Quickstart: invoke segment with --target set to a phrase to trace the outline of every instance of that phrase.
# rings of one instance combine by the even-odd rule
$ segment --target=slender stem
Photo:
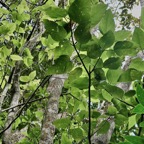
[[[143,128],[139,126],[138,136],[141,136],[142,129]],[[142,114],[141,117],[140,121],[141,123],[144,119],[144,114]]]
[[[89,144],[91,144],[91,78],[90,67],[89,70],[88,76],[89,80],[88,93],[88,109],[89,117],[88,115],[89,121],[88,134],[88,138]]]
[[[74,42],[73,32],[72,27],[72,23],[71,26],[71,32],[72,44],[77,54],[77,55],[79,58],[87,74],[89,74],[88,70],[87,70],[86,66],[83,61],[78,51]]]

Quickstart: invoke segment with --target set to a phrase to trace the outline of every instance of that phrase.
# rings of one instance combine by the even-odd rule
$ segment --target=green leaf
[[[91,27],[92,27],[98,24],[102,18],[106,11],[107,7],[105,4],[99,4],[95,5],[92,3],[91,2],[92,6],[91,11],[90,10],[90,15]]]
[[[120,31],[116,31],[115,34],[115,40],[118,41],[122,41],[127,39],[131,34],[131,32],[126,30],[118,30]]]
[[[77,41],[83,44],[83,43],[87,43],[91,38],[91,33],[90,35],[89,27],[88,27],[84,25],[79,25],[76,30],[74,34]]]
[[[69,126],[71,122],[70,118],[60,118],[62,119],[58,119],[53,122],[53,123],[56,127],[56,128],[60,129],[61,127],[63,129],[68,127]]]
[[[113,15],[110,9],[106,11],[105,15],[100,22],[99,27],[100,30],[102,34],[104,34],[108,32],[108,31],[112,31],[113,32],[115,28],[115,23],[114,22]]]
[[[124,93],[122,89],[118,88],[117,86],[113,86],[107,83],[103,83],[105,84],[101,84],[102,88],[106,90],[112,97],[119,98],[123,97]]]
[[[34,71],[29,74],[29,79],[32,80],[34,79],[36,75],[36,71]]]
[[[128,41],[119,41],[115,44],[114,49],[115,53],[120,56],[123,56],[128,55],[132,56],[136,54],[136,49],[132,42]]]
[[[136,58],[132,60],[130,64],[129,68],[133,68],[137,70],[138,71],[144,71],[144,61],[140,58]]]
[[[71,80],[71,82],[80,77],[82,73],[82,68],[78,67],[76,68],[72,71],[70,73],[68,78],[70,82]]]
[[[72,62],[71,62],[69,57],[65,55],[61,55],[59,58],[54,61],[54,65],[51,61],[49,66],[48,69],[48,73],[46,73],[51,75],[52,74],[61,74],[69,72],[73,67],[73,66]]]
[[[143,49],[144,47],[144,43],[143,39],[144,35],[144,31],[141,29],[136,27],[134,31],[134,33],[132,39],[136,44],[138,44],[141,49]]]
[[[133,115],[129,117],[128,124],[128,129],[132,128],[137,122],[136,119],[136,115]]]
[[[84,23],[82,22],[87,23],[88,23],[90,16],[89,12],[91,7],[91,3],[89,1],[85,0],[77,0],[73,2],[69,9],[69,15],[72,20],[78,23]]]
[[[83,132],[80,128],[76,128],[74,129],[70,129],[69,131],[70,133],[74,139],[79,141],[80,140],[83,138]]]
[[[20,76],[20,81],[25,82],[29,82],[30,81],[29,76]]]
[[[72,141],[67,134],[63,133],[61,139],[61,144],[72,144]]]
[[[101,117],[101,113],[97,111],[93,110],[92,113],[92,118],[93,118],[97,119],[100,115]]]
[[[91,28],[96,25],[100,21],[104,14],[106,10],[107,6],[104,4],[99,4],[95,3],[85,0],[77,0],[73,2],[69,9],[69,15],[72,20],[82,25],[90,25],[90,29]]]
[[[116,125],[121,126],[128,120],[128,118],[120,114],[117,114],[115,117],[115,121]]]
[[[17,61],[23,60],[21,56],[17,55],[12,55],[10,56],[12,60]]]
[[[107,79],[105,78],[105,74],[103,70],[104,69],[98,68],[94,70],[94,74],[95,78],[97,81],[101,81]]]
[[[143,138],[139,136],[124,136],[124,138],[128,141],[132,143],[130,144],[143,144],[144,142],[144,138]]]
[[[43,10],[47,16],[49,16],[51,18],[57,19],[65,17],[67,15],[67,11],[65,9],[57,7],[51,7],[53,6],[46,8],[43,9]]]
[[[109,83],[112,84],[116,84],[118,81],[120,74],[121,76],[122,70],[120,69],[115,69],[117,70],[109,69],[107,72],[106,77]]]
[[[140,127],[144,127],[144,121],[139,124]]]
[[[79,78],[73,81],[71,85],[78,88],[82,90],[83,89],[87,89],[88,87],[88,77],[83,77]]]
[[[143,88],[139,85],[137,85],[136,92],[137,95],[136,95],[139,102],[141,104],[144,106],[144,92]]]
[[[107,113],[108,111],[108,114],[113,116],[114,115],[117,113],[117,109],[113,106],[108,106]]]
[[[107,133],[110,127],[110,123],[106,120],[104,120],[99,124],[97,132],[99,134],[103,134]]]
[[[136,106],[133,110],[132,112],[138,114],[144,114],[144,106],[141,104],[140,104],[136,105]]]
[[[20,1],[22,2],[17,6],[18,13],[21,14],[25,11],[29,11],[29,9],[27,5],[27,2],[24,0]]]
[[[103,98],[109,102],[111,102],[111,101],[113,97],[104,89],[102,89],[102,94]]]
[[[95,59],[101,56],[102,52],[102,51],[99,45],[95,44],[94,44],[87,46],[87,56],[93,59]]]
[[[118,80],[120,82],[128,82],[136,80],[140,80],[142,76],[142,72],[138,71],[134,69],[129,69],[125,71],[120,75],[120,76]]]
[[[108,31],[105,35],[104,33],[104,36],[100,38],[100,39],[99,43],[102,48],[105,49],[113,45],[113,44],[115,40],[115,39],[114,35],[112,31]]]
[[[112,58],[108,58],[104,63],[103,66],[106,68],[112,69],[116,69],[120,67],[121,66],[121,62],[120,58],[116,57],[110,57]]]
[[[0,27],[0,35],[4,35],[8,33],[10,29],[11,28],[6,27],[8,26],[2,25]]]
[[[63,27],[59,25],[55,22],[50,21],[46,20],[44,20],[44,24],[46,29],[46,33],[50,34],[53,39],[57,41],[61,41],[62,40],[67,36],[67,32],[66,31]]]
[[[69,41],[64,39],[64,40],[59,43],[59,46],[54,49],[54,55],[55,59],[62,55],[68,55],[70,57],[72,54],[74,50],[72,46]]]

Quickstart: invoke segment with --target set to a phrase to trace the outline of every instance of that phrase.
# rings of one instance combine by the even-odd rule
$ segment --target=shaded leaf
[[[103,50],[104,49],[105,49],[113,45],[113,44],[115,40],[115,39],[114,35],[112,31],[108,31],[107,33],[102,36],[104,37],[101,37],[99,43]]]
[[[78,78],[78,79],[73,81],[71,85],[80,89],[87,89],[88,87],[88,77],[80,77],[82,78]]]
[[[144,142],[144,138],[143,138],[139,136],[125,136],[125,139],[130,142],[132,143],[130,144],[143,144]]]
[[[139,85],[137,85],[136,92],[137,96],[136,94],[138,100],[140,104],[144,106],[144,92],[143,88]]]
[[[121,62],[120,58],[116,57],[110,57],[112,58],[108,58],[104,63],[103,66],[106,68],[112,69],[116,69],[120,67],[121,66]]]
[[[114,50],[116,54],[120,56],[131,55],[135,55],[136,53],[136,49],[132,42],[128,41],[120,41],[116,43],[114,47]]]
[[[62,119],[58,119],[53,122],[53,123],[56,127],[57,128],[62,128],[63,129],[68,127],[71,122],[70,118],[60,118]]]

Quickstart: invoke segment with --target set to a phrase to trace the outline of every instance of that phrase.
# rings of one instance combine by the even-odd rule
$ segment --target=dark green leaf
[[[132,55],[132,56],[136,54],[136,49],[133,44],[132,42],[128,41],[120,41],[116,43],[114,47],[114,50],[117,55],[122,56],[128,55]]]
[[[102,52],[101,48],[96,44],[92,44],[94,45],[89,45],[87,48],[87,53],[88,57],[92,58],[93,59],[97,58],[101,56]]]
[[[49,75],[54,74],[61,74],[69,72],[73,67],[73,66],[72,62],[71,62],[69,57],[65,55],[61,55],[59,58],[54,61],[54,65],[53,62],[50,62],[50,64],[48,68],[48,74],[51,74]]]
[[[78,78],[79,78],[82,73],[82,68],[78,67],[76,68],[72,71],[70,72],[69,76],[68,80],[69,78],[69,82],[70,80],[71,82]]]
[[[74,34],[75,34],[75,37],[78,42],[84,44],[82,43],[86,43],[91,39],[91,35],[89,29],[89,28],[83,25],[79,25],[76,30]]]
[[[77,0],[73,2],[69,9],[69,14],[71,19],[80,24],[85,25],[90,25],[90,29],[91,28],[94,26],[100,21],[106,10],[106,8],[107,6],[103,4],[99,4],[91,2],[92,1],[82,0]]]
[[[124,71],[120,76],[118,80],[120,82],[128,82],[136,80],[140,80],[142,75],[142,72],[140,72],[134,69],[129,69],[125,71]]]
[[[47,15],[52,18],[58,19],[61,18],[65,17],[67,15],[67,11],[64,9],[57,7],[49,7],[43,10],[46,14]]]
[[[144,142],[144,138],[143,138],[139,136],[125,136],[125,139],[128,141],[132,144],[143,144]]]
[[[115,121],[116,125],[121,126],[128,120],[128,118],[120,114],[117,114],[115,117]]]
[[[104,33],[104,36],[100,38],[100,39],[99,43],[102,48],[105,49],[113,45],[113,44],[115,40],[115,39],[114,35],[112,31],[108,31],[105,35]]]
[[[88,78],[86,77],[80,77],[82,78],[78,78],[78,79],[73,81],[72,84],[72,86],[76,87],[80,89],[87,89],[88,87]]]
[[[80,128],[76,128],[74,129],[70,129],[70,131],[69,131],[72,136],[75,140],[81,140],[83,137],[83,132]]]
[[[144,107],[144,92],[143,88],[139,85],[137,85],[136,94],[137,94],[137,98],[140,104],[142,104]]]
[[[99,134],[103,134],[107,133],[110,127],[110,123],[106,120],[105,120],[101,122],[98,127],[97,133]]]
[[[62,119],[58,119],[53,122],[53,123],[56,127],[57,128],[62,128],[63,129],[68,127],[71,122],[70,118],[60,118]]]
[[[109,58],[105,61],[103,65],[104,65],[105,68],[114,69],[116,69],[120,67],[121,66],[121,62],[120,58],[116,57],[112,57],[110,58]]]
[[[57,41],[61,41],[62,40],[67,36],[67,32],[66,31],[63,27],[59,25],[55,22],[50,21],[46,20],[44,20],[44,24],[46,29],[46,33],[50,34],[53,39]]]

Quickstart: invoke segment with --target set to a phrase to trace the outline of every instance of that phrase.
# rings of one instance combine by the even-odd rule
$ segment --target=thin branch
[[[24,104],[22,108],[21,106],[21,109],[17,112],[16,116],[7,127],[0,132],[0,136],[1,135],[8,129],[9,129],[9,128],[20,116],[23,110],[27,105],[31,99],[35,96],[35,94],[37,91],[41,86],[47,77],[49,77],[50,80],[51,75],[50,77],[49,75],[45,77],[35,90],[32,94]]]
[[[142,129],[143,128],[139,126],[138,136],[141,136]],[[141,114],[141,117],[140,122],[143,122],[144,118],[144,114]]]
[[[134,107],[134,106],[118,98],[117,98],[119,101],[129,106]]]
[[[88,75],[89,73],[89,72],[86,67],[78,51],[74,42],[74,40],[72,28],[72,22],[71,25],[71,32],[72,44],[77,54],[77,55],[79,58],[84,68],[87,73]]]
[[[23,105],[25,105],[25,103],[20,103],[20,104],[7,108],[0,111],[0,113],[13,109],[17,107],[19,107]],[[44,97],[36,99],[35,99],[28,102],[28,104],[31,103],[41,100],[48,98],[49,97]]]
[[[89,80],[88,91],[88,111],[89,115],[88,116],[89,122],[88,125],[89,123],[88,130],[88,138],[89,144],[91,144],[91,79],[90,66],[89,68],[88,76]]]
[[[9,7],[9,6],[4,3],[5,2],[0,1],[0,4],[8,10],[12,12],[12,11]]]
[[[70,93],[62,93],[62,95],[69,95],[73,97],[75,99],[79,101],[82,101],[75,96]]]

